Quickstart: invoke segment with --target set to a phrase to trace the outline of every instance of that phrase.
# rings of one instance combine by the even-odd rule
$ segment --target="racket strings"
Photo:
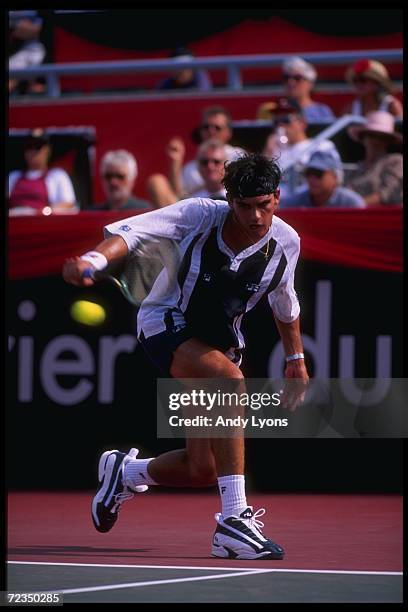
[[[155,239],[153,242],[140,244],[134,253],[128,258],[122,270],[118,281],[121,285],[121,289],[125,296],[139,306],[145,298],[149,295],[161,273],[165,270],[166,274],[162,275],[160,281],[160,285],[156,285],[155,303],[160,303],[161,298],[165,296],[174,285],[177,280],[181,259],[180,253],[178,245],[174,241],[166,239],[160,241]]]

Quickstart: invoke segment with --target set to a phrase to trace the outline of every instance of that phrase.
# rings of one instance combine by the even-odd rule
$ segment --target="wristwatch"
[[[304,359],[304,353],[299,352],[285,357],[286,361],[286,362],[290,362],[296,360]]]

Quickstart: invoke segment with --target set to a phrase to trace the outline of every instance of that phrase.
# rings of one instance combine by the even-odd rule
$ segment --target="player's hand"
[[[185,146],[183,141],[179,138],[176,137],[171,139],[167,146],[166,152],[171,161],[179,165],[182,165],[184,160],[185,154]]]
[[[309,381],[309,376],[303,359],[294,361],[288,362],[285,371],[285,378],[283,391],[281,401],[282,408],[286,408],[293,413],[304,401]]]
[[[65,261],[63,266],[62,275],[65,281],[76,286],[92,286],[95,282],[92,278],[88,277],[83,277],[84,271],[88,269],[95,269],[90,262],[83,260],[78,256],[74,256],[76,257],[69,258]]]

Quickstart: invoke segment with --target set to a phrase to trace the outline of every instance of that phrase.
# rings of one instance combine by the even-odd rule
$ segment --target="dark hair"
[[[270,159],[259,153],[248,154],[226,164],[225,169],[225,175],[223,181],[227,194],[231,199],[252,197],[274,193],[278,188],[281,177],[281,170],[274,159]]]
[[[192,51],[188,48],[183,46],[179,46],[171,51],[170,56],[171,58],[176,57],[184,56],[185,55],[189,56],[194,57],[194,55]]]
[[[232,121],[232,117],[229,111],[224,107],[219,105],[220,106],[213,106],[207,107],[203,110],[202,115],[202,121],[206,120],[210,117],[217,114],[221,114],[225,116],[227,120],[228,127],[230,127],[231,121]]]

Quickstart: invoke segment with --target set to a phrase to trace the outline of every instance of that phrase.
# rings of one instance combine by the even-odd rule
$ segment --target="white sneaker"
[[[215,557],[244,560],[245,559],[272,559],[279,560],[284,558],[284,549],[271,540],[264,537],[261,530],[264,524],[257,519],[265,513],[265,509],[261,508],[255,514],[251,505],[238,516],[223,517],[221,513],[215,514],[215,519],[218,523],[214,534],[211,554]]]
[[[124,478],[124,469],[126,464],[137,457],[139,450],[132,447],[128,454],[114,450],[107,451],[102,454],[99,461],[98,472],[98,479],[100,483],[96,494],[92,502],[92,518],[95,528],[100,532],[106,532],[110,531],[116,522],[121,505],[126,501],[134,497],[135,492],[142,492],[148,489],[148,485],[142,485],[135,487],[130,487],[128,482]]]

